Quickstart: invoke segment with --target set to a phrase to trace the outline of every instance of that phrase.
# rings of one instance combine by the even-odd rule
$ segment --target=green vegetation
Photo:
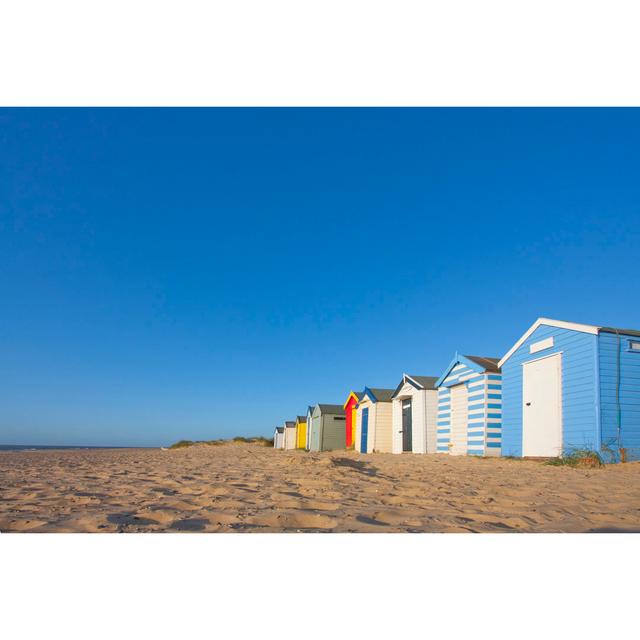
[[[267,447],[273,447],[274,442],[273,439],[269,439],[261,436],[246,438],[248,437],[236,436],[232,440],[216,439],[218,440],[201,441],[181,440],[169,446],[168,449],[178,449],[200,444],[210,446],[219,446],[230,442],[239,443],[258,444]]]
[[[183,448],[191,446],[196,443],[192,442],[194,441],[186,440],[181,440],[171,445],[170,445],[169,449],[174,449]]]
[[[569,452],[565,453],[560,457],[547,460],[544,464],[552,466],[568,466],[576,468],[598,468],[604,466],[603,460],[600,454],[596,451],[588,449],[576,449]]]

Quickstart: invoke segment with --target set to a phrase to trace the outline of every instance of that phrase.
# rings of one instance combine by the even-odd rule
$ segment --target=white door
[[[450,438],[449,453],[453,455],[466,455],[467,451],[467,435],[468,407],[467,398],[468,392],[465,383],[451,387],[451,413],[450,417],[451,431]]]
[[[561,353],[523,364],[523,456],[552,457],[559,456],[562,452],[562,406]]]

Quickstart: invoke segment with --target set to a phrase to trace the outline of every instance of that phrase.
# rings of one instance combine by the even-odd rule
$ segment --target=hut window
[[[530,353],[534,353],[550,348],[554,346],[554,339],[552,335],[551,337],[544,339],[534,343],[530,344],[530,350],[529,348]]]
[[[629,343],[629,350],[632,351],[640,353],[640,341],[636,341],[630,340]]]

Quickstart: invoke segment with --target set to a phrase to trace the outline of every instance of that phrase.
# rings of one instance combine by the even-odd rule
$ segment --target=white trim
[[[499,362],[497,366],[501,368],[504,364],[513,354],[529,337],[538,327],[542,325],[560,328],[597,335],[601,327],[593,325],[580,324],[576,323],[550,319],[541,317],[537,319],[534,323],[503,357]]]
[[[544,359],[555,356],[556,355],[560,355],[564,353],[564,351],[555,351],[555,352],[547,354],[544,355],[536,358],[532,358],[521,363],[521,366]]]

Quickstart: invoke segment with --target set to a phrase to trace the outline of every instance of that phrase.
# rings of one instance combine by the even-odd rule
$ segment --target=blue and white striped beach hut
[[[640,331],[575,323],[540,317],[518,340],[499,363],[503,374],[503,405],[504,409],[502,454],[515,456],[552,457],[578,449],[597,450],[609,461],[640,459]]]
[[[502,380],[497,358],[459,355],[457,352],[450,364],[434,385],[438,390],[437,452],[462,455],[499,456],[501,451],[502,403]]]

